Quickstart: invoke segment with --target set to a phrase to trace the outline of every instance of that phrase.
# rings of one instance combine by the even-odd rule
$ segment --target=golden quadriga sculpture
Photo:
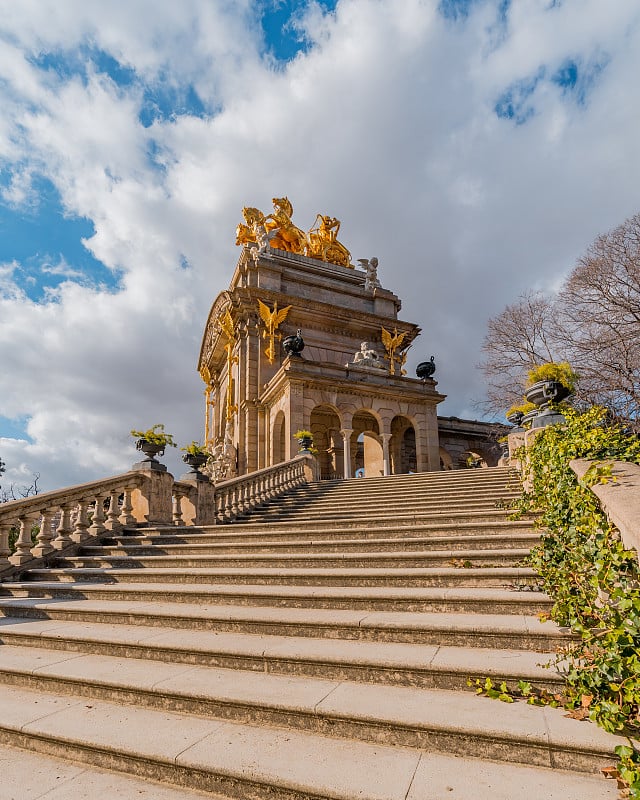
[[[317,214],[314,224],[306,234],[292,222],[293,207],[288,198],[272,198],[274,211],[265,216],[260,210],[252,207],[244,207],[242,212],[245,222],[238,225],[236,231],[236,245],[257,243],[258,252],[265,252],[271,247],[307,256],[348,268],[353,268],[350,251],[336,238],[340,228],[340,220],[327,215]]]

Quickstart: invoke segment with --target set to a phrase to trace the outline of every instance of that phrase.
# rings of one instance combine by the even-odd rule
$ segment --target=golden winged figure
[[[395,327],[393,335],[382,326],[382,342],[386,352],[384,358],[389,361],[389,374],[395,375],[395,362],[398,361],[399,365],[402,366],[402,354],[396,355],[396,352],[401,345],[407,334],[407,331],[399,333]]]
[[[269,340],[268,346],[264,352],[270,364],[274,363],[276,353],[275,346],[275,338],[281,339],[281,334],[277,334],[276,332],[280,324],[284,322],[292,306],[290,305],[278,311],[277,302],[275,300],[273,311],[262,301],[258,299],[259,310],[260,316],[266,326],[262,333],[263,338]]]

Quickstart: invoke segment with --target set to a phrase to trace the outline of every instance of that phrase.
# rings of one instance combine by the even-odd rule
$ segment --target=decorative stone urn
[[[299,444],[300,452],[309,451],[312,445],[313,445],[313,441],[312,437],[303,437],[299,438]]]
[[[182,456],[182,460],[192,469],[189,474],[194,477],[199,476],[203,479],[207,480],[206,476],[202,476],[201,470],[204,466],[209,458],[208,454],[204,453],[193,454],[191,453],[186,453]]]
[[[142,451],[146,457],[143,461],[150,461],[158,463],[155,456],[164,455],[165,449],[165,445],[151,442],[144,438],[139,438],[136,443],[136,449]]]
[[[434,357],[432,355],[429,361],[422,362],[417,365],[416,370],[416,374],[418,378],[424,381],[429,378],[435,373],[436,367]]]
[[[301,335],[301,331],[299,328],[296,334],[285,337],[282,341],[282,346],[285,352],[289,356],[300,356],[300,355],[304,349],[305,345],[304,341]]]
[[[564,401],[571,393],[569,389],[558,381],[550,380],[545,380],[533,384],[525,393],[526,400],[537,406],[540,410],[526,415],[521,422],[525,422],[531,419],[531,428],[541,428],[551,424],[558,424],[566,421],[564,416],[551,408],[550,405]]]

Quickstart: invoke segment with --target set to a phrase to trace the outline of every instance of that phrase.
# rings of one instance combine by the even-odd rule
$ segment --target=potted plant
[[[188,445],[180,449],[184,452],[182,459],[191,469],[192,473],[199,474],[201,469],[206,463],[210,456],[210,452],[195,441],[193,441]]]
[[[131,430],[131,435],[137,439],[136,444],[136,448],[144,453],[147,461],[155,461],[157,455],[163,455],[167,446],[176,447],[172,435],[165,432],[163,424],[157,424],[145,431]]]
[[[553,403],[560,403],[573,393],[578,376],[567,362],[549,362],[533,368],[529,373],[525,397],[527,401],[545,410]]]
[[[505,414],[507,421],[516,426],[520,426],[524,423],[529,422],[536,413],[537,415],[537,406],[530,402],[525,401],[521,403],[512,405]]]
[[[307,430],[299,430],[294,434],[294,438],[298,440],[300,452],[315,452],[315,448],[313,447],[314,441],[312,432]]]

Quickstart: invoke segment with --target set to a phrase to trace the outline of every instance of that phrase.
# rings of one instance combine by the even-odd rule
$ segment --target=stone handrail
[[[144,485],[145,475],[141,472],[129,472],[117,476],[44,493],[20,500],[10,501],[0,505],[0,573],[11,567],[19,567],[35,558],[42,558],[53,552],[62,550],[75,543],[80,543],[91,537],[99,536],[108,531],[117,532],[127,525],[135,524],[138,520],[134,514],[133,494]],[[14,554],[10,556],[9,533],[12,527],[20,528]],[[33,527],[39,527],[35,547],[32,540]]]
[[[206,525],[229,522],[291,489],[317,478],[317,463],[311,455],[303,454],[289,461],[214,485],[207,480],[175,480],[168,472],[154,468],[139,467],[117,476],[44,493],[0,505],[0,575],[20,568],[27,563],[74,547],[90,538],[118,532],[128,526]],[[10,554],[9,535],[12,528],[19,528],[15,552]],[[35,545],[32,539],[32,531],[38,528]]]
[[[616,480],[610,480],[605,483],[599,483],[590,487],[599,500],[602,508],[611,522],[616,526],[627,549],[634,549],[640,558],[640,465],[627,462],[604,462],[611,467],[611,477]],[[580,480],[595,462],[589,460],[581,459],[574,459],[569,464]]]
[[[316,460],[309,454],[300,454],[290,461],[280,463],[215,485],[215,522],[220,523],[228,523],[294,488],[318,479]]]

